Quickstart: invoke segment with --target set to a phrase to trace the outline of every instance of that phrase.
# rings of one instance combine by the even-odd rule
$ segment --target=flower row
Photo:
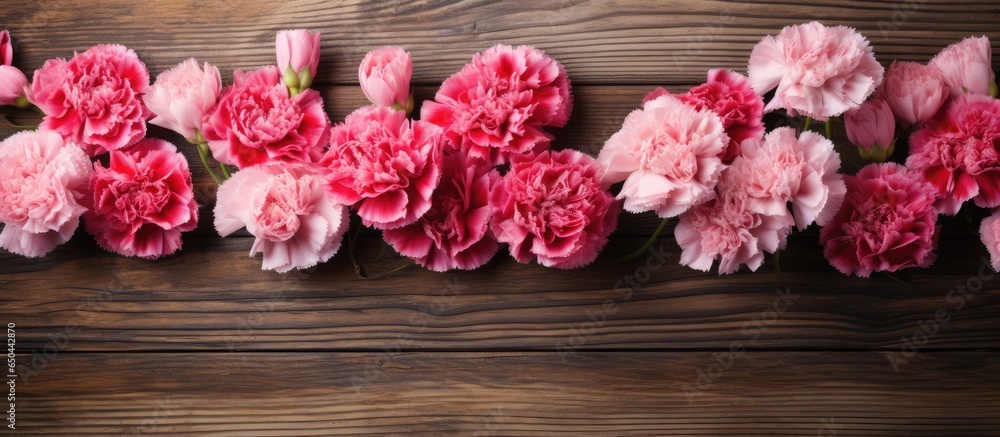
[[[861,276],[932,264],[939,231],[938,213],[954,215],[968,199],[984,209],[1000,206],[1000,113],[988,39],[970,38],[949,46],[927,64],[895,62],[885,71],[864,36],[847,26],[828,27],[816,22],[788,27],[756,44],[750,56],[747,76],[726,69],[709,70],[706,82],[676,95],[662,88],[652,91],[609,138],[596,158],[575,150],[550,150],[553,135],[546,128],[566,126],[574,106],[569,76],[561,64],[534,47],[498,45],[475,55],[461,70],[444,81],[433,99],[416,106],[410,84],[413,67],[410,54],[397,46],[374,49],[362,60],[357,79],[372,105],[359,108],[337,124],[328,119],[321,94],[313,88],[320,58],[320,34],[301,30],[278,32],[275,64],[233,74],[232,84],[224,87],[219,69],[190,58],[152,80],[136,53],[120,45],[100,45],[66,59],[49,60],[29,79],[14,66],[9,35],[3,31],[0,104],[36,109],[45,115],[37,129],[15,134],[0,144],[0,195],[1,247],[24,256],[42,256],[70,238],[81,221],[103,248],[124,255],[155,259],[181,249],[181,234],[198,226],[198,207],[187,162],[172,143],[146,137],[147,122],[184,136],[219,186],[214,209],[215,229],[223,237],[245,228],[255,238],[250,255],[263,254],[263,268],[283,272],[327,261],[341,249],[353,210],[363,225],[379,230],[394,250],[430,270],[473,269],[486,264],[504,245],[518,262],[577,269],[594,261],[615,228],[621,210],[678,220],[673,233],[682,250],[681,264],[725,274],[762,265],[765,255],[785,248],[789,234],[817,223],[828,260],[841,272]],[[831,128],[843,117],[847,136],[868,164],[855,175],[843,175]],[[1000,215],[983,221],[982,238],[1000,267]],[[784,111],[783,126],[766,130],[766,113]],[[826,123],[826,135],[810,130],[813,120]]]

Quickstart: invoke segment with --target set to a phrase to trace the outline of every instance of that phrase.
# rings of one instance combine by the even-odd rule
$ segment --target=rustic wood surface
[[[650,254],[623,265],[605,262],[640,245],[659,222],[653,215],[624,215],[605,255],[593,266],[568,272],[515,263],[503,254],[479,271],[438,274],[411,267],[378,280],[359,280],[343,253],[318,268],[284,275],[260,271],[260,260],[247,257],[252,240],[245,234],[221,240],[211,228],[214,185],[189,147],[203,224],[185,238],[183,253],[153,262],[104,254],[84,232],[42,260],[0,254],[0,324],[16,323],[19,369],[17,434],[100,435],[264,435],[397,434],[408,430],[429,435],[995,435],[1000,434],[1000,279],[984,261],[987,253],[974,232],[982,215],[947,219],[934,267],[867,279],[841,277],[823,258],[815,227],[793,237],[778,272],[770,261],[758,272],[719,277],[676,265],[680,251],[667,231]],[[478,51],[497,43],[536,45],[566,65],[577,104],[569,126],[556,131],[556,145],[595,153],[654,85],[679,90],[702,80],[707,68],[726,67],[744,71],[752,44],[786,25],[813,20],[856,27],[870,38],[880,61],[895,59],[925,61],[946,45],[968,35],[987,35],[1000,49],[1000,5],[994,1],[843,1],[821,6],[799,1],[405,1],[88,1],[8,2],[0,7],[0,24],[15,36],[15,65],[30,72],[52,57],[67,57],[98,43],[119,42],[136,50],[154,75],[191,56],[218,66],[224,75],[272,62],[274,31],[302,27],[323,31],[323,54],[317,85],[335,122],[366,100],[356,84],[356,66],[366,51],[383,44],[401,45],[413,53],[417,99],[432,97],[438,84]],[[393,255],[378,260],[378,233],[364,234],[358,252],[369,273],[386,272],[407,262]],[[837,148],[852,161],[860,162],[851,146],[841,141]],[[181,143],[179,137],[154,127],[152,134]]]

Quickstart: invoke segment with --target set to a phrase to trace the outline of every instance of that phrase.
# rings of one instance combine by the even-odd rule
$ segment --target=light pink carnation
[[[92,170],[90,161],[81,148],[66,142],[58,133],[43,130],[17,133],[0,143],[0,204],[0,222],[5,223],[0,238],[0,247],[17,254],[30,257],[41,257],[59,245],[69,240],[78,226],[81,214],[86,210],[84,199]]]
[[[30,86],[27,78],[21,70],[15,67],[6,65],[0,65],[0,105],[17,105],[16,99],[27,96]]]
[[[379,47],[369,52],[362,61],[359,68],[359,80],[362,90],[367,98],[376,105],[390,107],[397,105],[401,108],[406,108],[410,95],[410,82],[412,74],[412,63],[410,54],[400,47]]]
[[[98,244],[105,249],[122,255],[153,259],[171,254],[182,246],[181,233],[195,229],[198,221],[198,206],[194,198],[192,181],[187,161],[174,145],[163,140],[148,138],[125,151],[113,151],[107,169],[99,162],[94,164],[95,170],[90,183],[92,207],[84,215],[86,231],[95,236]]]
[[[8,30],[2,30],[0,33],[0,64],[8,66],[12,65],[13,55],[13,47],[10,35]]]
[[[937,212],[934,207],[934,189],[917,174],[896,163],[870,164],[861,169],[856,176],[847,176],[845,180],[848,194],[842,207],[832,220],[821,229],[820,242],[824,247],[825,255],[832,265],[845,274],[867,277],[877,270],[891,272],[910,267],[929,267],[937,256],[933,253],[940,228],[936,224]]]
[[[990,94],[991,86],[995,87],[995,77],[991,57],[991,48],[988,36],[977,37],[971,37],[950,45],[944,49],[929,62],[929,66],[941,72],[945,82],[951,89],[951,97],[956,98],[967,92],[977,94]]]
[[[288,88],[281,83],[281,75],[276,67],[270,66],[248,73],[234,72],[234,84],[224,90],[215,107],[205,115],[202,121],[203,135],[216,159],[221,163],[234,165],[242,169],[254,165],[273,161],[284,162],[316,162],[322,155],[329,136],[329,120],[323,108],[323,100],[316,90],[306,90],[290,98]]]
[[[744,263],[752,271],[756,271],[764,261],[764,252],[772,253],[785,247],[792,223],[787,214],[771,216],[756,213],[751,210],[752,201],[747,193],[729,182],[731,169],[724,171],[723,180],[720,184],[718,197],[700,205],[695,206],[680,216],[674,232],[675,238],[682,250],[680,264],[702,271],[709,271],[715,260],[719,260],[718,271],[720,275],[735,273]]]
[[[635,213],[654,211],[662,218],[677,216],[693,206],[709,200],[715,195],[714,188],[724,167],[720,157],[731,141],[725,132],[721,118],[709,109],[698,110],[672,96],[666,95],[647,102],[642,109],[634,111],[626,117],[622,129],[610,137],[600,152],[598,162],[604,170],[603,180],[607,185],[625,181],[618,198],[624,200],[624,210]]]
[[[878,91],[878,98],[887,102],[892,110],[897,122],[904,127],[916,124],[922,124],[932,118],[949,98],[950,92],[940,71],[915,62],[900,62],[894,61],[887,72],[885,81]]]
[[[822,225],[834,215],[842,202],[845,192],[843,177],[839,172],[840,158],[832,142],[821,135],[806,130],[797,138],[794,128],[782,127],[767,134],[762,141],[748,140],[742,144],[743,155],[737,158],[726,171],[738,191],[744,192],[749,200],[749,211],[770,216],[786,216],[790,214],[788,204],[792,209],[797,229],[804,229],[814,222]]]
[[[990,255],[991,264],[995,270],[1000,271],[1000,209],[988,217],[984,218],[980,226],[980,237],[987,249]]]
[[[616,226],[620,207],[600,180],[601,169],[589,155],[570,149],[559,151],[545,151],[533,156],[529,155],[512,157],[511,168],[491,194],[490,200],[493,216],[491,227],[499,242],[510,244],[510,254],[520,263],[529,263],[533,260],[544,266],[565,269],[581,267],[594,261]]]
[[[160,74],[143,97],[143,101],[155,116],[149,123],[177,132],[194,144],[197,133],[201,131],[203,116],[216,104],[221,88],[221,77],[218,69],[206,63],[200,68],[195,58],[189,58],[176,66]]]
[[[845,26],[827,27],[817,22],[785,27],[776,37],[766,36],[754,47],[749,60],[748,76],[753,88],[762,95],[777,87],[774,98],[765,107],[766,112],[783,107],[792,117],[800,113],[818,120],[825,120],[857,107],[871,95],[882,80],[884,69],[876,60],[868,41],[854,29]]]
[[[263,252],[262,269],[281,272],[307,268],[328,260],[338,251],[349,224],[349,213],[346,207],[335,202],[325,191],[321,168],[308,164],[272,163],[245,168],[220,185],[214,211],[216,231],[224,237],[244,227],[256,238],[250,252],[251,257]]]
[[[966,200],[973,199],[977,206],[989,208],[1000,206],[1000,100],[978,94],[968,94],[960,97],[951,103],[942,114],[925,127],[910,135],[910,155],[907,160],[907,166],[921,173],[935,188],[940,199],[936,206],[944,214],[955,215]]]
[[[132,50],[120,45],[98,45],[82,53],[75,54],[69,61],[60,58],[48,60],[35,74],[28,99],[46,114],[39,128],[53,130],[83,147],[91,157],[130,146],[144,137],[146,132],[145,116],[147,111],[143,105],[141,98],[149,84],[149,74],[146,67]]]
[[[435,96],[435,101],[427,101],[422,105],[421,118],[444,128],[451,147],[472,157],[484,159],[487,163],[495,165],[506,163],[511,155],[525,154],[547,148],[553,136],[542,129],[546,126],[561,127],[567,123],[572,107],[569,79],[562,65],[534,47],[497,45],[477,55],[459,72],[447,79]]]
[[[485,264],[498,250],[499,246],[489,227],[491,213],[489,203],[489,196],[499,182],[499,173],[478,160],[468,158],[461,154],[454,153],[443,156],[442,182],[432,196],[432,207],[417,222],[400,228],[383,231],[383,238],[400,254],[413,258],[420,265],[432,270],[441,272],[453,269],[472,270]]]
[[[381,229],[392,229],[412,224],[432,207],[431,197],[441,178],[441,157],[444,139],[441,128],[428,122],[408,120],[404,112],[385,107],[367,106],[356,110],[333,128],[329,148],[321,162],[328,170],[328,188],[335,201],[347,205],[356,205],[358,213],[365,225]]]

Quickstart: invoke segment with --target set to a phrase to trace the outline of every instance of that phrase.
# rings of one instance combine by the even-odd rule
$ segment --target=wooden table
[[[16,323],[18,356],[17,434],[301,435],[421,433],[427,435],[575,435],[748,434],[771,435],[1000,435],[1000,282],[983,259],[987,252],[963,219],[946,220],[935,266],[898,275],[908,286],[881,275],[866,280],[841,276],[824,260],[815,228],[794,236],[782,258],[780,278],[770,261],[758,272],[719,277],[677,265],[679,252],[669,228],[652,252],[626,264],[601,264],[569,272],[517,264],[504,254],[476,272],[438,274],[411,267],[379,280],[359,280],[343,252],[318,269],[282,275],[260,270],[260,260],[247,259],[251,237],[218,238],[210,226],[215,187],[189,146],[203,224],[185,237],[183,253],[155,262],[118,257],[101,251],[84,232],[42,260],[0,254],[0,323]],[[100,43],[118,42],[136,50],[154,75],[193,55],[225,72],[272,63],[276,30],[306,27],[323,32],[323,53],[317,85],[335,122],[365,101],[356,81],[357,66],[366,51],[385,44],[401,45],[413,53],[417,99],[431,98],[438,85],[479,51],[499,42],[536,45],[567,66],[577,101],[570,125],[558,131],[556,147],[573,147],[594,154],[648,91],[661,84],[675,91],[702,81],[707,68],[725,67],[743,71],[753,44],[784,26],[811,20],[854,26],[870,38],[879,60],[927,60],[945,45],[970,35],[988,35],[1000,55],[1000,5],[993,0],[862,2],[846,0],[824,6],[802,1],[466,1],[351,2],[313,1],[64,1],[56,3],[8,2],[0,8],[3,26],[13,31],[17,65],[30,72],[51,57],[66,57]],[[650,215],[624,216],[607,253],[636,249],[659,221]],[[358,253],[370,272],[387,271],[405,262],[392,256],[378,260],[378,234],[365,234]],[[183,144],[179,137],[154,128],[151,133]],[[857,154],[843,141],[839,149],[857,162]]]

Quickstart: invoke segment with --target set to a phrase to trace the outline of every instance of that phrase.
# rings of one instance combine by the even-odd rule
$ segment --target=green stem
[[[224,177],[224,179],[228,180],[231,176],[230,172],[227,165],[220,163],[220,167]]]
[[[812,118],[807,116],[803,126],[803,132],[808,131],[812,122]]]
[[[779,283],[780,275],[780,258],[781,250],[779,249],[774,252],[775,274],[775,283],[777,284]]]
[[[208,161],[208,153],[207,146],[202,144],[196,144],[196,149],[197,147],[203,165],[215,182],[220,185],[223,183],[220,179],[210,167]]]
[[[913,289],[913,286],[892,274],[888,272],[884,272],[885,275],[889,278],[902,285],[906,287],[906,288]]]
[[[832,121],[832,118],[828,118],[825,124],[825,131],[827,139],[833,140],[832,139],[832,129],[831,125]]]
[[[12,123],[8,123],[8,127],[9,126],[14,129],[25,130],[34,130],[38,128],[38,126],[36,125],[20,125]]]
[[[628,255],[611,261],[611,263],[622,263],[634,259],[648,250],[658,237],[669,221],[669,218],[663,219],[658,227],[649,239],[636,251]]]

